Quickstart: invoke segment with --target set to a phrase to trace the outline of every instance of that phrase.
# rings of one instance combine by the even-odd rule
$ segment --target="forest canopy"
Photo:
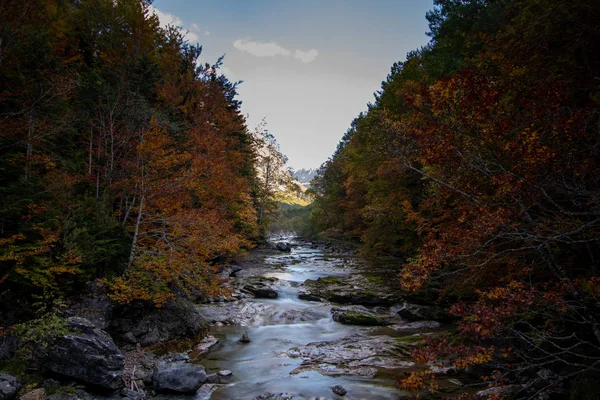
[[[405,62],[395,63],[368,110],[356,118],[332,157],[322,166],[313,184],[318,194],[311,217],[319,229],[360,240],[365,252],[400,256],[405,262],[397,283],[408,290],[433,290],[459,320],[460,332],[482,346],[451,346],[441,340],[416,356],[423,361],[433,361],[432,353],[447,354],[462,366],[485,364],[498,383],[517,382],[521,375],[551,367],[558,377],[545,388],[551,392],[578,376],[600,373],[599,274],[600,238],[600,4],[594,0],[573,1],[545,0],[439,0],[428,15],[431,43],[408,54]],[[413,376],[402,385],[423,385],[422,377]]]
[[[131,0],[39,1],[0,1],[0,149],[0,292],[5,300],[18,293],[37,295],[45,293],[69,294],[86,281],[104,278],[110,286],[112,299],[122,303],[140,299],[162,305],[177,292],[213,294],[220,289],[216,271],[220,262],[252,246],[259,236],[254,141],[249,133],[236,96],[236,85],[219,72],[222,58],[211,65],[198,62],[202,47],[187,42],[178,27],[162,28],[148,1]]]

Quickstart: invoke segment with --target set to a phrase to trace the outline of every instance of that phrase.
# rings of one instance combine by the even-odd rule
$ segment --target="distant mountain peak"
[[[309,184],[310,182],[315,176],[317,172],[317,168],[312,168],[306,169],[302,168],[302,169],[295,170],[291,169],[291,173],[294,179],[296,180],[305,186]]]

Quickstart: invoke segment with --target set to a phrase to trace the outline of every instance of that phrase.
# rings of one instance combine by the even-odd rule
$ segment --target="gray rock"
[[[140,392],[128,389],[123,389],[125,390],[122,390],[121,394],[124,398],[134,400],[142,400],[146,398],[147,397],[145,393],[144,392]]]
[[[232,371],[228,370],[222,370],[218,372],[218,375],[224,377],[228,377],[232,375]]]
[[[46,400],[96,400],[93,396],[81,389],[77,389],[73,392],[65,393],[61,393],[50,395],[45,397]]]
[[[194,351],[196,357],[203,354],[208,353],[212,347],[213,347],[219,343],[219,339],[218,339],[213,336],[207,336],[200,342],[193,347],[193,351]]]
[[[332,389],[333,393],[340,396],[344,396],[347,392],[343,386],[339,385],[336,385],[332,387]]]
[[[394,311],[401,317],[406,320],[411,321],[445,321],[449,319],[448,315],[442,311],[435,307],[431,306],[426,306],[408,303],[404,303],[399,306],[392,307],[392,311]]]
[[[111,338],[106,332],[97,328],[89,321],[81,318],[69,318],[67,321],[71,330],[76,331],[59,338],[49,349],[42,362],[46,369],[55,373],[80,380],[86,383],[110,389],[119,389],[122,385],[122,372],[124,364],[124,357]]]
[[[182,353],[178,353],[171,356],[171,361],[189,361],[190,359],[190,357],[186,354]]]
[[[348,306],[346,307],[334,307],[331,309],[332,319],[337,322],[351,325],[374,326],[380,326],[389,325],[390,323],[389,319],[379,316],[373,312],[372,312],[363,306]]]
[[[119,307],[114,310],[110,322],[108,331],[118,342],[130,342],[134,340],[143,347],[176,339],[186,339],[200,336],[208,332],[208,323],[196,309],[193,303],[184,299],[178,299],[173,302],[165,304],[161,309],[154,308],[148,305],[137,303]]]
[[[505,386],[494,387],[480,391],[479,390],[476,394],[477,397],[483,399],[496,399],[503,396],[511,396],[517,394],[524,387],[520,385],[507,385]]]
[[[151,308],[150,306],[138,303],[120,307],[114,310],[108,332],[120,342],[130,342],[134,340],[143,347],[149,346],[158,343],[162,343],[176,339],[192,338],[204,335],[209,330],[209,325],[191,301],[179,299],[165,305],[161,309]]]
[[[162,392],[169,391],[181,393],[191,393],[196,392],[207,379],[207,375],[203,366],[184,362],[176,362],[172,363],[166,362],[160,362],[154,370],[153,379],[154,389],[158,392]]]
[[[46,397],[46,393],[44,388],[39,388],[31,391],[23,395],[18,399],[20,400],[44,400]]]
[[[236,324],[244,326],[251,325],[268,309],[273,308],[273,305],[252,301],[242,300],[234,303],[218,304],[203,304],[197,306],[199,311],[205,319],[214,324]]]
[[[268,298],[273,299],[278,298],[278,293],[273,286],[278,282],[277,278],[262,277],[250,277],[241,282],[243,283],[242,290],[253,295],[257,298]]]
[[[9,359],[13,357],[19,345],[19,341],[16,337],[11,334],[7,334],[7,335],[0,337],[0,360],[5,360]]]
[[[306,300],[313,301],[325,300],[341,304],[351,304],[368,306],[372,307],[377,306],[389,306],[399,301],[399,294],[389,288],[373,283],[363,276],[356,275],[344,280],[336,278],[320,278],[316,280],[306,280],[299,289],[299,298]]]
[[[415,321],[417,322],[412,322],[401,324],[394,324],[389,327],[397,331],[414,331],[421,332],[438,328],[442,325],[438,322],[434,321]]]
[[[239,340],[239,342],[246,344],[250,342],[251,341],[247,333],[248,332],[244,332]]]
[[[294,396],[287,393],[271,393],[269,392],[262,395],[256,397],[252,400],[292,400]]]
[[[193,398],[193,400],[210,400],[214,391],[218,389],[218,388],[222,385],[218,384],[204,383],[198,390],[195,394]]]
[[[221,383],[221,377],[217,374],[212,374],[207,376],[206,383],[214,384],[218,384]]]
[[[305,346],[296,347],[288,350],[287,355],[294,358],[303,358],[303,362],[295,369],[290,374],[296,374],[309,371],[316,371],[324,375],[333,376],[346,375],[373,378],[380,368],[391,369],[400,369],[414,366],[411,355],[411,346],[403,343],[398,343],[395,339],[388,336],[372,336],[354,335],[345,338],[331,341],[310,343]]]
[[[17,378],[11,375],[0,373],[0,400],[7,400],[13,398],[21,387],[21,384]]]
[[[280,242],[276,244],[275,248],[280,251],[285,252],[291,252],[291,247],[289,243],[284,242]]]

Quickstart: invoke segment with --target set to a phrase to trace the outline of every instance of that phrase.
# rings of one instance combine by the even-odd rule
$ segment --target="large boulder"
[[[291,247],[289,243],[284,242],[280,242],[275,245],[275,247],[276,249],[283,252],[291,252]]]
[[[21,385],[17,378],[11,375],[0,373],[0,400],[6,400],[11,399],[15,396],[19,389],[20,389]]]
[[[55,373],[80,380],[86,383],[110,389],[119,389],[122,385],[122,372],[124,365],[124,356],[107,333],[97,328],[90,321],[80,318],[69,318],[67,322],[72,332],[59,338],[49,349],[43,360],[43,364],[46,369]]]
[[[113,312],[108,330],[119,343],[139,344],[143,347],[176,339],[194,338],[205,335],[208,331],[209,325],[196,308],[194,304],[187,300],[180,298],[159,308],[154,308],[146,304],[136,303],[116,308]]]
[[[394,311],[402,318],[409,321],[445,321],[449,319],[448,315],[442,311],[435,307],[431,306],[427,306],[408,303],[404,303],[398,306],[392,307],[392,311]]]
[[[399,301],[399,295],[394,290],[386,286],[371,281],[365,277],[360,275],[356,275],[346,279],[342,279],[334,277],[326,277],[315,280],[306,280],[299,289],[299,298],[304,300],[315,301],[325,300],[341,304],[356,304],[370,307],[379,306],[389,306]]]
[[[411,353],[413,345],[405,343],[401,343],[389,336],[375,336],[353,335],[348,337],[331,341],[309,343],[305,346],[294,347],[287,351],[288,357],[299,358],[303,360],[297,368],[290,372],[291,375],[312,371],[316,371],[323,375],[332,376],[340,376],[345,375],[372,378],[382,369],[394,370],[399,369],[410,369],[414,367]]]
[[[389,319],[384,316],[380,316],[363,306],[348,306],[346,307],[334,307],[331,309],[332,319],[337,322],[350,325],[377,326],[389,325],[391,323]]]
[[[253,295],[257,298],[268,298],[273,299],[278,298],[278,293],[273,287],[278,283],[278,279],[273,277],[263,277],[259,276],[257,277],[250,277],[242,280],[243,284],[242,290]]]
[[[157,365],[153,375],[153,381],[154,389],[159,392],[195,393],[200,387],[207,379],[207,375],[203,366],[184,362],[162,362]]]

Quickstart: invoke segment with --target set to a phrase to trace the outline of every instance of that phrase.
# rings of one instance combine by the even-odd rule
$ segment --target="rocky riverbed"
[[[194,304],[182,299],[158,311],[149,311],[138,305],[114,308],[97,285],[90,286],[90,296],[76,301],[71,308],[72,317],[68,321],[71,331],[50,348],[36,355],[38,368],[51,374],[32,399],[66,400],[100,398],[140,400],[147,397],[192,399],[392,399],[410,396],[394,387],[396,380],[412,371],[432,369],[438,376],[451,372],[437,366],[416,365],[409,354],[425,335],[437,335],[445,329],[448,316],[434,306],[412,304],[385,278],[348,251],[320,243],[302,241],[292,237],[279,237],[270,247],[253,251],[248,257],[223,269],[222,274],[230,289],[228,295]],[[12,398],[23,383],[8,375],[0,374],[0,400]],[[442,386],[450,390],[461,385],[460,380],[447,378]]]
[[[428,365],[415,365],[409,353],[424,335],[438,334],[443,329],[447,316],[436,308],[405,303],[401,294],[376,275],[354,255],[346,251],[288,237],[278,239],[279,247],[271,251],[262,250],[231,269],[233,276],[230,281],[233,296],[227,301],[197,306],[211,324],[210,334],[219,340],[218,344],[198,360],[208,371],[231,370],[234,374],[225,382],[211,388],[211,399],[291,398],[295,399],[336,398],[359,399],[392,399],[410,396],[395,388],[395,380],[409,371],[428,369]],[[238,341],[244,334],[249,340],[248,344]]]

